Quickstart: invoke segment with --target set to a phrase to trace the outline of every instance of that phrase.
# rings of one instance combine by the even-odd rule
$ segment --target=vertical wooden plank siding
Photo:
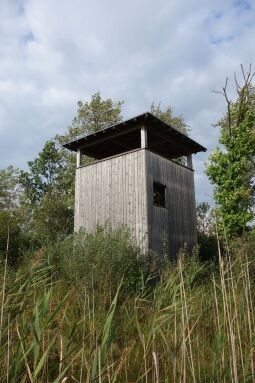
[[[91,232],[95,231],[98,223],[104,225],[108,220],[114,228],[119,225],[127,225],[131,230],[134,237],[139,243],[143,242],[142,247],[147,251],[147,239],[143,240],[148,230],[147,221],[146,187],[145,174],[145,150],[139,150],[131,152],[97,162],[93,164],[76,169],[75,213],[75,229],[77,232],[81,226]]]
[[[195,203],[194,180],[194,172],[186,167],[177,164],[149,151],[146,151],[147,175],[148,220],[149,232],[149,248],[161,255],[163,251],[163,241],[167,240],[168,246],[168,250],[170,258],[175,257],[179,249],[183,246],[186,241],[190,250],[196,243],[196,212]],[[157,182],[166,186],[166,207],[158,207],[153,205],[153,182]]]
[[[194,172],[190,169],[175,163],[145,149],[140,149],[100,161],[93,164],[76,169],[75,206],[75,228],[77,232],[81,226],[91,232],[95,231],[98,224],[104,225],[108,220],[114,228],[120,225],[126,225],[131,229],[134,237],[144,250],[151,249],[162,255],[164,248],[164,242],[169,251],[170,258],[175,257],[177,252],[186,242],[190,249],[196,242],[196,218],[194,184]],[[158,207],[153,205],[153,182],[157,182],[166,186],[166,207]]]

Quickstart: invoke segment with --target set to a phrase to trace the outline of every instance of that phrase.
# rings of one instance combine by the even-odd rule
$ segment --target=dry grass
[[[175,265],[170,265],[164,272],[159,283],[152,289],[144,285],[137,294],[131,296],[123,293],[121,289],[113,296],[106,275],[102,275],[102,284],[95,289],[92,280],[90,285],[78,283],[70,287],[62,279],[56,279],[53,267],[47,259],[46,255],[38,261],[22,267],[14,274],[3,265],[1,272],[1,313],[0,382],[25,382],[50,383],[65,382],[143,382],[147,383],[154,382],[254,382],[254,341],[255,337],[254,308],[254,260],[243,246],[234,255],[229,252],[223,256],[219,250],[219,266],[208,272],[208,265],[202,264],[193,258],[189,259],[181,256]]]

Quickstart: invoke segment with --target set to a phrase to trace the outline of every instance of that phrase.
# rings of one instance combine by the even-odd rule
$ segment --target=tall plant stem
[[[5,261],[4,274],[3,280],[2,295],[1,309],[0,326],[0,344],[1,346],[2,338],[3,318],[4,310],[5,292],[6,288],[6,283],[7,265],[8,260],[9,242],[9,225],[8,228],[7,236],[6,253]]]

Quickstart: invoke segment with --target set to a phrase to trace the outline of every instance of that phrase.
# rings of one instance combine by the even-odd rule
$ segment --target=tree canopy
[[[20,180],[28,197],[31,201],[33,203],[40,201],[43,195],[51,190],[58,189],[59,193],[62,190],[65,194],[65,190],[63,182],[63,173],[66,169],[66,165],[64,160],[61,155],[61,152],[57,148],[55,142],[51,141],[47,141],[36,159],[28,162],[29,170],[28,172],[22,171],[21,174]]]
[[[254,165],[255,151],[255,89],[252,82],[254,76],[251,72],[245,73],[242,66],[243,81],[243,85],[240,85],[235,77],[237,96],[235,101],[229,99],[227,92],[227,80],[222,92],[216,92],[224,95],[227,105],[227,112],[217,124],[220,130],[220,137],[219,141],[220,145],[210,156],[206,172],[208,176],[215,188],[214,196],[218,206],[218,212],[220,227],[223,230],[231,237],[242,234],[254,217],[254,185],[255,169]]]
[[[161,107],[161,103],[155,104],[154,101],[151,105],[150,109],[151,113],[166,123],[172,126],[182,133],[186,135],[188,135],[189,128],[188,127],[184,120],[183,116],[174,116],[173,113],[173,108],[171,105],[167,106],[165,110],[164,111]]]
[[[60,143],[63,143],[76,138],[82,135],[88,134],[105,128],[111,125],[117,124],[122,121],[122,109],[123,101],[114,101],[110,98],[103,100],[99,91],[91,96],[90,102],[86,101],[87,102],[78,101],[77,106],[77,113],[72,122],[71,126],[69,126],[66,133],[62,136],[56,136]]]
[[[0,210],[7,210],[11,211],[12,210],[17,206],[19,202],[19,198],[21,190],[19,182],[19,177],[20,173],[19,169],[12,167],[14,166],[10,166],[5,169],[0,169]]]

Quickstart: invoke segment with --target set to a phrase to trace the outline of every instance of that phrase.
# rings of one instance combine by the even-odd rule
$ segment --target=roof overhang
[[[148,112],[104,129],[69,142],[63,145],[66,148],[73,151],[80,149],[82,153],[96,159],[100,159],[115,155],[141,147],[141,138],[140,131],[142,126],[145,126],[147,130],[147,148],[171,159],[207,150],[201,145],[187,136],[181,133],[173,127],[167,124]]]

